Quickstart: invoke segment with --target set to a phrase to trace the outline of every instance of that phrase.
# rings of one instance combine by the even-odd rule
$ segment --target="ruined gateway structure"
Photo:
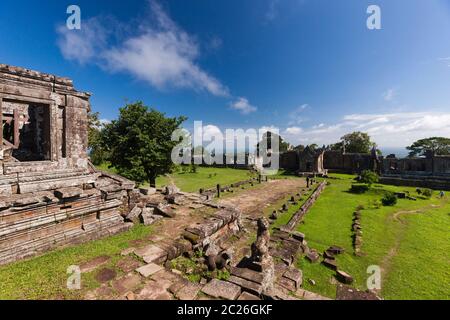
[[[90,108],[89,99],[91,94],[77,91],[73,87],[72,80],[7,65],[0,65],[0,119],[4,128],[0,132],[2,143],[0,155],[0,265],[22,258],[31,256],[57,246],[79,242],[112,234],[128,229],[133,223],[126,223],[121,215],[129,211],[129,195],[135,184],[123,178],[98,172],[90,165],[87,153],[88,112]]]

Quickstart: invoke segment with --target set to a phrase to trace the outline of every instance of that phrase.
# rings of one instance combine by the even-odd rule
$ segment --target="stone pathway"
[[[133,247],[123,251],[120,258],[114,265],[117,271],[115,275],[104,271],[106,279],[99,287],[84,294],[86,299],[167,300],[174,299],[187,300],[202,299],[259,300],[262,292],[261,285],[261,279],[259,273],[246,268],[232,267],[230,278],[226,281],[214,279],[208,283],[202,284],[190,282],[183,277],[179,271],[170,269],[170,265],[164,263],[177,255],[171,250],[177,237],[183,234],[189,225],[195,225],[200,226],[221,209],[215,209],[195,203],[194,196],[188,204],[171,205],[171,209],[175,212],[174,217],[160,220],[155,224],[155,229],[151,236],[132,243]],[[304,186],[304,181],[300,179],[289,179],[272,181],[259,187],[240,191],[235,196],[219,201],[220,204],[236,206],[243,211],[246,228],[254,229],[253,221],[262,215],[263,208],[276,202],[290,194],[298,192],[299,188]],[[323,299],[321,297],[300,289],[301,284],[299,271],[288,266],[284,267],[279,265],[277,269],[280,276],[275,286],[272,299]],[[98,257],[82,265],[85,273],[90,272],[102,273],[101,268],[110,261],[110,257]],[[250,233],[238,240],[248,245]],[[300,245],[300,241],[290,238],[291,243],[295,243],[298,249]],[[110,280],[106,275],[113,276]],[[195,232],[196,229],[187,229]]]

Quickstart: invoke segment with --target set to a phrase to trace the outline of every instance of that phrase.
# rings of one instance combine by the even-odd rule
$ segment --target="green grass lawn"
[[[355,279],[354,285],[360,289],[366,289],[367,267],[371,265],[378,265],[382,267],[382,297],[388,299],[450,299],[450,276],[449,270],[450,254],[450,240],[449,236],[450,216],[449,198],[437,199],[437,191],[431,200],[419,199],[415,201],[400,199],[396,206],[375,208],[372,204],[374,200],[381,200],[384,190],[397,191],[409,191],[414,194],[415,188],[376,185],[367,193],[360,195],[352,194],[348,192],[353,177],[345,175],[332,175],[340,180],[329,179],[330,184],[306,216],[303,224],[298,226],[298,230],[305,233],[309,246],[322,252],[332,245],[345,247],[346,253],[337,257],[338,268],[351,274]],[[303,270],[306,289],[331,297],[335,296],[334,272],[319,264],[311,264],[302,257],[298,262],[298,266]],[[363,239],[362,250],[366,255],[362,257],[353,256],[351,232],[353,213],[358,206],[363,206],[361,222],[363,230]],[[404,211],[420,211],[414,214],[410,213],[397,214]],[[314,279],[317,284],[313,286],[307,280]]]
[[[129,247],[129,241],[145,238],[150,235],[152,231],[151,226],[136,225],[128,231],[114,236],[56,250],[35,258],[21,261],[0,267],[0,299],[80,299],[80,291],[67,289],[66,283],[69,276],[67,273],[67,268],[72,265],[78,265],[96,257],[106,255],[112,257],[106,266],[113,267],[115,263],[121,258],[120,252]],[[95,272],[82,274],[82,289],[92,289],[100,285],[95,278]],[[120,270],[116,270],[119,275]]]
[[[158,187],[161,187],[170,184],[171,180],[183,191],[188,192],[198,192],[202,188],[207,189],[216,187],[217,184],[226,185],[241,181],[246,180],[251,178],[250,171],[246,170],[228,168],[198,167],[197,172],[195,173],[187,172],[189,173],[175,172],[169,175],[158,177],[156,182]],[[104,164],[97,166],[98,169],[113,173],[118,173],[114,168],[108,168],[108,164],[104,163]]]

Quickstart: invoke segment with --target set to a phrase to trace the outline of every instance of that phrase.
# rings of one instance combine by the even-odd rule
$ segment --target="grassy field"
[[[217,184],[226,185],[248,179],[250,178],[250,171],[237,169],[227,168],[198,167],[196,174],[191,172],[184,173],[180,171],[172,173],[173,174],[158,177],[156,182],[158,187],[167,186],[172,180],[182,191],[189,192],[198,192],[200,188],[208,189],[210,188],[214,188]],[[108,164],[97,165],[98,169],[114,173],[117,171],[112,168],[108,168]]]
[[[21,261],[0,267],[0,299],[80,299],[78,290],[68,290],[66,286],[66,282],[68,278],[67,268],[72,265],[78,265],[91,259],[96,257],[105,255],[110,257],[108,264],[104,267],[113,267],[116,262],[121,258],[120,252],[130,246],[130,241],[145,238],[151,234],[153,228],[141,225],[137,225],[128,231],[117,235],[83,244],[65,248],[50,252],[38,257],[27,260]],[[90,289],[100,286],[95,277],[95,272],[82,274],[82,289]],[[117,273],[120,274],[120,270],[116,269]]]
[[[419,199],[415,201],[400,198],[396,206],[375,208],[373,200],[380,200],[385,190],[396,191],[409,191],[414,194],[415,188],[376,185],[367,193],[360,195],[348,193],[353,177],[345,175],[334,175],[338,180],[330,179],[330,184],[306,216],[303,224],[299,225],[298,230],[305,233],[309,246],[322,252],[332,245],[345,247],[346,253],[337,258],[338,267],[355,277],[354,285],[361,289],[366,289],[367,267],[371,265],[379,265],[382,271],[382,285],[381,296],[386,299],[450,299],[450,276],[449,270],[450,254],[450,240],[449,236],[450,216],[449,198],[437,199],[437,191],[432,199]],[[322,265],[309,263],[306,259],[299,259],[298,266],[303,270],[306,289],[331,297],[335,297],[335,286],[334,273]],[[360,257],[353,255],[351,229],[353,213],[358,206],[364,207],[362,214],[363,241],[362,249],[366,256]],[[316,283],[313,287],[307,279],[314,279]]]

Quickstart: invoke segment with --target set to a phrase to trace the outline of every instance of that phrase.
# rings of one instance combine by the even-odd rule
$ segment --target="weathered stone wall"
[[[38,106],[45,109],[49,116],[49,137],[44,136],[43,128],[36,128],[42,136],[37,151],[41,148],[48,147],[44,159],[54,163],[59,168],[75,168],[87,170],[87,113],[90,107],[89,102],[90,94],[76,91],[71,80],[22,68],[5,65],[0,65],[0,104],[2,111],[2,117],[13,117],[16,111],[17,116],[12,123],[18,122],[19,134],[25,139],[26,132],[22,132],[24,126],[29,126],[32,115],[29,111],[30,106]],[[19,147],[20,138],[16,132],[14,136],[15,141],[9,141],[18,143],[14,149]],[[43,172],[47,170],[46,166],[34,170]],[[6,148],[2,146],[1,159]],[[27,172],[29,165],[21,171]],[[7,161],[3,159],[2,167]],[[21,166],[16,163],[16,168]]]
[[[348,173],[359,173],[365,170],[372,170],[374,165],[374,160],[371,154],[348,153],[344,153],[341,151],[326,151],[324,155],[324,168],[331,172]]]
[[[380,183],[399,186],[406,186],[415,187],[428,188],[438,190],[445,190],[450,191],[450,178],[448,178],[437,176],[428,176],[406,175],[385,175],[380,178]]]
[[[4,132],[0,130],[1,141],[0,164],[0,264],[8,263],[22,258],[29,257],[59,246],[86,241],[128,229],[133,224],[125,222],[124,217],[129,210],[130,195],[135,184],[125,179],[98,172],[90,166],[87,153],[88,112],[90,108],[89,101],[90,94],[76,91],[71,80],[47,74],[16,67],[0,65],[0,122],[9,129]]]
[[[299,157],[298,152],[294,151],[287,151],[289,152],[285,152],[280,155],[280,168],[282,168],[290,171],[294,171],[299,170]]]

